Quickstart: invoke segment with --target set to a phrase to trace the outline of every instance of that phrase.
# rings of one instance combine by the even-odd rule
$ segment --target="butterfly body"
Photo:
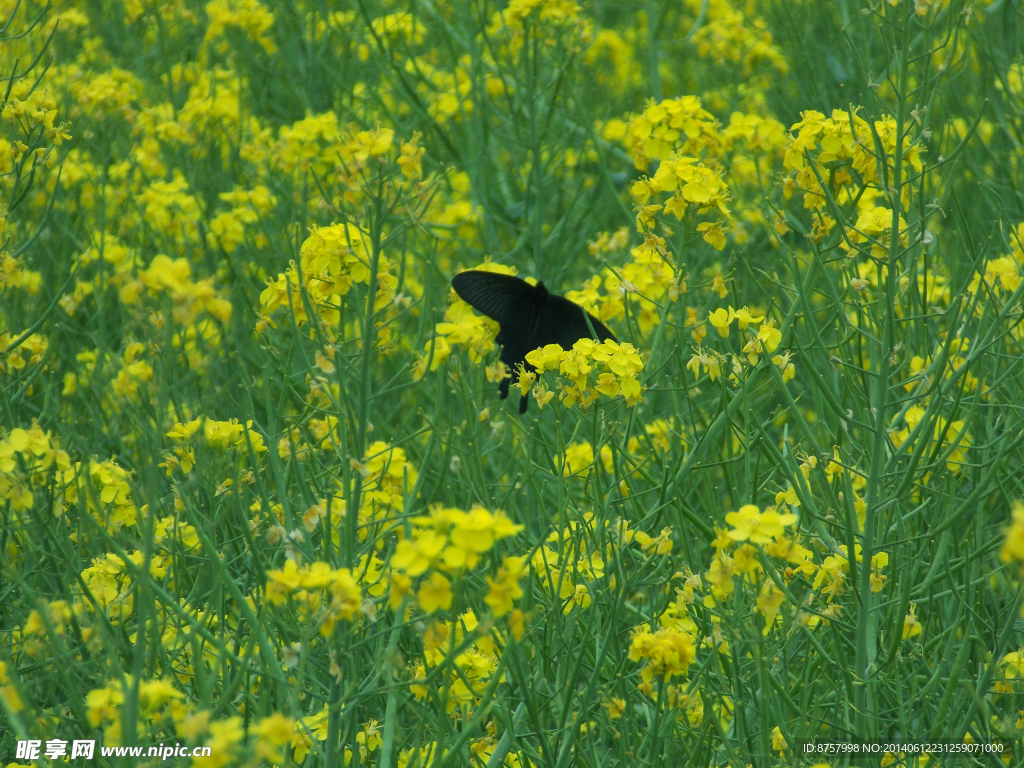
[[[452,285],[458,295],[475,309],[499,323],[500,329],[495,341],[502,347],[500,359],[513,374],[521,364],[527,371],[535,370],[524,358],[533,350],[549,344],[557,344],[568,351],[580,338],[596,338],[600,341],[615,340],[615,336],[604,324],[568,299],[549,292],[541,281],[534,286],[517,277],[482,271],[467,271],[454,276]],[[501,400],[507,397],[513,376],[508,375],[500,382],[499,389]],[[528,396],[523,394],[518,411],[522,414],[527,411]]]

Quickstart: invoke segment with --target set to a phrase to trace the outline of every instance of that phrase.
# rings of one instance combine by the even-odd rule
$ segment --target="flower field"
[[[0,765],[125,765],[551,768],[1024,765],[1024,5],[1018,0],[406,0],[0,0]],[[450,280],[469,269],[522,277],[582,306],[615,335],[532,349],[516,371],[500,362],[499,324],[460,299]],[[108,748],[174,745],[173,758],[116,756]],[[95,754],[72,753],[76,741],[95,742]]]

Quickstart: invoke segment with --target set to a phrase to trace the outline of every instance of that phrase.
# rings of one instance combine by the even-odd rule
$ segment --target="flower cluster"
[[[47,89],[34,89],[29,79],[21,79],[11,83],[11,87],[5,95],[5,103],[0,113],[0,118],[7,124],[20,124],[30,131],[33,128],[40,127],[44,129],[44,135],[56,145],[60,145],[64,140],[72,138],[67,131],[68,126],[62,123],[55,125],[54,121],[58,114],[57,104],[52,94]],[[28,147],[19,148],[23,151]]]
[[[706,166],[693,157],[670,156],[661,162],[653,178],[644,177],[633,184],[631,194],[637,206],[637,221],[638,231],[648,234],[648,241],[653,234],[656,214],[662,211],[674,215],[677,220],[681,220],[689,213],[700,215],[711,213],[715,218],[696,224],[696,231],[702,234],[703,238],[717,250],[722,250],[725,245],[725,232],[721,222],[731,214],[728,208],[729,192],[721,171]],[[663,202],[650,202],[652,196],[656,197],[663,192],[672,194]],[[663,246],[655,240],[654,249],[661,252]]]
[[[472,610],[463,613],[450,623],[435,621],[429,625],[423,635],[424,663],[416,665],[412,671],[415,678],[410,688],[417,700],[425,700],[432,690],[441,690],[447,698],[446,713],[451,714],[458,707],[478,705],[484,693],[484,687],[497,670],[499,658],[493,638],[488,635],[489,623],[481,623]],[[427,680],[428,670],[436,676],[439,666],[443,676],[436,684]],[[450,658],[454,663],[450,665],[445,664]],[[454,654],[454,649],[466,649]]]
[[[67,453],[59,448],[49,432],[45,432],[36,424],[29,429],[15,428],[0,440],[0,498],[9,502],[13,510],[18,512],[31,509],[34,503],[34,488],[43,484],[46,476],[51,470],[65,473],[70,467],[70,461]]]
[[[811,539],[824,558],[815,563],[815,552],[801,544],[801,538],[787,534],[786,529],[797,522],[797,514],[779,510],[800,506],[795,490],[791,488],[776,495],[778,509],[770,506],[762,511],[757,505],[745,505],[725,517],[730,529],[715,529],[718,537],[712,542],[715,552],[709,569],[702,577],[710,588],[704,599],[704,606],[714,607],[734,595],[739,583],[751,585],[756,594],[752,607],[765,618],[764,635],[779,627],[783,605],[789,596],[779,583],[794,587],[794,579],[813,590],[804,604],[793,615],[811,630],[842,614],[843,606],[838,600],[845,592],[849,569],[846,546],[830,552],[818,541]],[[879,592],[884,586],[888,577],[881,571],[888,566],[889,555],[882,550],[872,556],[870,581],[872,592]],[[693,590],[703,588],[699,579],[687,582],[683,592],[687,602],[694,601]],[[856,549],[857,562],[863,560],[859,543]],[[822,605],[814,608],[819,595]],[[774,575],[766,572],[766,568],[774,569]]]
[[[464,568],[474,568],[481,555],[490,550],[496,541],[522,531],[522,526],[514,524],[501,512],[492,513],[478,505],[467,512],[458,509],[438,507],[431,510],[430,515],[413,518],[414,527],[411,538],[404,538],[399,542],[392,560],[392,565],[410,576],[418,576],[430,568],[438,568],[451,572]]]
[[[936,449],[941,459],[945,460],[948,471],[954,474],[959,473],[966,459],[966,455],[973,443],[972,435],[967,431],[964,420],[949,421],[940,414],[933,415],[934,425],[930,434],[919,435],[915,441],[911,441],[910,437],[926,413],[927,401],[924,406],[916,404],[909,406],[903,416],[905,427],[889,432],[896,450],[914,451],[919,441],[923,439],[925,443],[925,450]]]
[[[516,55],[521,51],[525,41],[532,37],[538,38],[549,46],[554,45],[558,32],[567,32],[586,39],[591,38],[589,25],[581,14],[580,6],[573,0],[511,0],[505,10],[493,13],[488,28],[489,37],[500,39],[504,35],[509,36],[508,47],[510,53]]]
[[[660,677],[666,682],[677,676],[686,675],[690,665],[696,660],[696,641],[693,633],[678,627],[663,627],[652,633],[648,625],[642,625],[639,629],[634,631],[629,650],[629,659],[635,662],[644,661],[645,665],[641,674],[645,683],[650,683],[653,678]]]
[[[362,601],[360,588],[350,569],[332,569],[328,563],[315,562],[307,566],[300,566],[290,558],[281,570],[268,570],[266,596],[268,601],[276,605],[282,605],[291,598],[302,606],[307,614],[315,617],[319,633],[325,637],[331,634],[337,621],[350,619],[357,613]],[[318,592],[329,593],[330,603],[322,604]]]
[[[873,259],[884,260],[888,259],[892,237],[893,213],[891,209],[879,206],[875,206],[869,210],[862,210],[853,229],[848,232],[849,242],[843,241],[842,246],[849,256],[854,256],[857,251],[867,252]],[[898,245],[904,249],[908,243],[908,228],[906,222],[901,215],[898,219]],[[864,248],[860,247],[861,244],[869,244]]]
[[[320,419],[314,418],[307,423],[308,434],[312,439],[312,443],[307,443],[302,432],[298,427],[294,427],[290,432],[278,440],[277,448],[278,456],[284,458],[294,455],[298,460],[305,460],[313,450],[326,451],[335,449],[339,443],[339,423],[337,418],[330,415]]]
[[[693,38],[700,56],[708,58],[717,64],[738,65],[741,77],[749,77],[762,67],[774,71],[775,75],[784,74],[789,70],[789,66],[781,50],[775,44],[764,20],[752,15],[748,9],[737,8],[731,0],[713,0],[705,6],[707,22],[700,26],[694,26]],[[690,6],[696,7],[698,3],[690,2]]]
[[[597,342],[591,339],[579,339],[570,350],[564,350],[555,343],[527,353],[526,360],[540,376],[547,371],[556,372],[563,381],[559,397],[566,406],[577,405],[584,409],[597,400],[601,394],[611,398],[621,395],[630,408],[640,402],[642,390],[637,376],[643,368],[643,360],[631,344],[612,341]],[[554,394],[539,383],[532,391],[540,407],[551,400]],[[525,395],[535,380],[535,374],[525,371],[519,373],[518,385]],[[596,372],[596,381],[592,383],[589,376]]]
[[[594,452],[591,443],[585,441],[581,442],[574,442],[566,446],[564,456],[559,463],[561,464],[561,475],[566,476],[588,477],[593,468],[594,460]],[[612,472],[613,468],[613,459],[611,449],[607,444],[601,448],[600,457],[605,471]]]
[[[30,365],[36,365],[42,362],[49,347],[49,341],[44,335],[37,333],[13,333],[5,332],[0,334],[0,373],[11,371],[18,372]]]
[[[356,283],[370,285],[373,248],[369,232],[349,223],[320,227],[313,227],[308,238],[303,242],[299,269],[293,263],[288,272],[279,274],[275,280],[270,281],[260,296],[261,310],[268,317],[280,308],[288,309],[298,325],[308,322],[310,308],[329,326],[334,326],[340,318],[341,300]],[[395,278],[389,271],[391,262],[382,254],[377,254],[377,265],[375,306],[379,308],[387,304],[394,295]]]
[[[835,109],[830,117],[812,110],[801,113],[802,119],[791,127],[791,133],[785,149],[784,166],[791,173],[785,179],[783,190],[787,199],[797,192],[802,192],[804,208],[820,212],[824,211],[829,196],[836,200],[855,199],[863,188],[870,185],[877,189],[884,174],[893,172],[893,156],[896,148],[897,132],[895,120],[887,117],[874,122],[873,128],[880,141],[883,156],[877,157],[872,127],[855,112]],[[907,178],[908,169],[918,174],[923,170],[922,146],[909,135],[903,135],[903,161],[910,167],[903,172],[904,185],[901,190],[901,203],[905,211],[908,206],[911,186]],[[828,189],[822,188],[822,181],[828,185]],[[891,226],[891,213],[887,226]]]
[[[77,462],[59,474],[65,504],[73,505],[82,497],[88,510],[99,520],[104,521],[109,531],[117,531],[123,526],[134,526],[137,521],[138,511],[131,497],[130,478],[129,472],[112,460],[102,462],[91,460],[87,463]]]
[[[244,32],[247,37],[260,45],[269,54],[275,53],[276,47],[267,34],[274,22],[274,14],[265,7],[257,0],[212,0],[206,4],[205,10],[210,21],[205,37],[206,41],[213,41],[224,37],[226,28],[234,27]],[[225,39],[220,45],[226,50],[228,45]]]
[[[161,464],[170,476],[178,467],[187,475],[196,463],[195,448],[195,436],[201,432],[206,446],[213,449],[224,451],[231,449],[241,456],[247,456],[250,449],[255,457],[268,450],[260,433],[252,429],[252,420],[247,421],[244,426],[235,419],[227,421],[218,421],[202,417],[186,422],[177,424],[165,435],[175,443],[172,452],[165,455],[165,461]]]
[[[257,185],[252,190],[238,189],[220,194],[218,199],[234,207],[229,210],[213,216],[210,220],[210,235],[213,243],[227,253],[232,253],[245,238],[247,225],[252,225],[258,223],[261,216],[268,216],[278,203],[275,197],[265,185]],[[267,244],[267,237],[262,233],[257,233],[254,237],[254,243],[258,249]]]
[[[123,680],[111,681],[107,686],[91,690],[87,695],[85,701],[89,723],[94,727],[106,726],[103,732],[105,743],[121,744],[122,711],[126,699],[126,695],[133,687],[132,676],[127,676]],[[159,719],[165,709],[169,710],[168,714],[180,712],[181,706],[180,701],[185,697],[170,679],[138,680],[138,691],[137,698],[140,718]]]
[[[652,162],[668,160],[672,155],[696,158],[705,153],[714,154],[721,144],[718,121],[701,106],[701,100],[695,96],[683,96],[658,103],[650,102],[642,113],[631,120],[623,141],[630,148],[636,168],[641,171],[646,171]]]
[[[792,513],[779,513],[776,509],[769,507],[762,512],[756,505],[749,504],[740,507],[738,511],[729,513],[725,517],[726,522],[732,527],[728,532],[728,536],[735,541],[741,542],[746,541],[763,545],[770,543],[772,539],[782,536],[785,528],[797,523],[797,515]]]
[[[366,455],[359,460],[350,459],[350,466],[358,475],[361,490],[358,517],[358,538],[363,541],[380,527],[391,528],[394,524],[390,517],[396,513],[403,513],[406,491],[415,486],[418,475],[416,467],[408,458],[405,449],[376,440],[366,449]],[[343,512],[346,508],[344,499],[335,497],[332,507]],[[383,539],[378,539],[378,549],[384,545]]]
[[[600,551],[588,551],[584,544],[570,547],[563,555],[546,547],[538,550],[531,563],[539,585],[550,594],[556,594],[562,603],[562,613],[568,615],[577,607],[585,609],[592,605],[593,600],[591,589],[586,582],[592,582],[604,576],[605,563]]]
[[[509,613],[513,610],[514,601],[523,596],[523,590],[519,583],[526,574],[525,558],[520,556],[505,557],[495,578],[487,577],[487,581],[489,588],[488,594],[484,599],[495,617],[501,617]]]
[[[566,293],[567,298],[580,305],[603,321],[625,318],[628,310],[644,333],[649,332],[661,322],[659,304],[667,299],[674,302],[687,290],[684,272],[675,268],[666,257],[657,240],[646,241],[642,245],[627,249],[629,233],[625,228],[613,233],[603,233],[589,245],[590,253],[596,258],[608,258],[627,250],[630,258],[615,270],[607,268],[587,281],[581,290]]]
[[[667,555],[672,552],[674,544],[672,538],[672,527],[664,527],[658,535],[653,537],[641,530],[634,530],[625,520],[620,520],[616,527],[619,540],[622,544],[637,543],[640,547],[641,551],[647,555]]]
[[[815,590],[821,589],[825,593],[833,597],[842,593],[845,577],[849,572],[849,563],[847,546],[842,544],[839,548],[840,552],[826,557],[815,576],[812,586]],[[888,566],[889,558],[888,553],[881,551],[872,556],[871,563],[870,587],[872,592],[878,592],[882,590],[888,577],[880,572]],[[863,559],[860,544],[855,544],[855,558],[857,563],[861,563]]]
[[[997,259],[986,261],[984,274],[977,272],[972,279],[970,286],[971,293],[975,293],[978,289],[983,278],[991,290],[1002,290],[1012,293],[1021,285],[1021,265],[1013,258],[1008,255]]]
[[[1022,279],[1022,266],[1024,266],[1024,222],[1020,222],[1009,232],[1010,250],[1010,255],[985,261],[984,273],[976,272],[969,285],[968,290],[972,295],[977,293],[983,279],[988,289],[995,292],[1004,291],[1012,294],[1020,286]]]
[[[139,273],[140,283],[153,295],[164,293],[170,295],[173,305],[173,319],[184,326],[192,324],[200,312],[206,312],[222,322],[227,322],[231,315],[232,307],[231,302],[217,295],[212,277],[195,283],[191,278],[191,268],[186,258],[173,259],[161,253],[153,259],[148,268]]]
[[[1013,293],[1024,289],[1024,229],[969,185],[1016,189],[1024,66],[997,26],[1010,5],[888,0],[851,25],[830,3],[691,0],[630,9],[578,0],[508,0],[469,14],[450,3],[289,3],[264,0],[38,0],[10,3],[0,67],[11,74],[0,97],[0,565],[0,705],[23,738],[60,744],[61,731],[102,734],[105,745],[160,743],[210,747],[206,766],[483,764],[507,768],[598,759],[612,765],[698,755],[735,762],[772,747],[790,760],[794,741],[867,716],[842,682],[870,675],[885,720],[897,671],[945,682],[959,668],[986,678],[942,705],[977,738],[1012,738],[1024,651],[976,643],[1013,605],[1024,570],[1024,504],[999,505],[1014,454],[1023,326]],[[494,273],[546,275],[623,340],[523,349],[524,367],[509,372],[497,357],[498,325],[447,290],[453,274],[478,264]],[[870,116],[857,106],[807,113],[808,99],[837,94],[806,61],[858,92],[865,72],[893,74],[867,86],[898,118]],[[507,418],[480,397],[483,377],[532,395],[545,412]],[[961,225],[994,234],[975,275],[947,241]],[[866,471],[875,437],[888,437],[878,506],[867,531]],[[956,510],[977,521],[961,541],[927,534]],[[907,721],[932,713],[946,683],[906,698]],[[941,625],[965,585],[978,594],[955,632]],[[883,664],[843,649],[866,628]],[[865,43],[893,20],[902,31],[895,51]],[[827,49],[843,24],[863,63]],[[916,562],[933,589],[900,597]],[[978,538],[992,514],[1005,517],[1005,540]],[[793,7],[809,34],[783,27]]]
[[[391,558],[391,566],[402,573],[393,582],[392,591],[398,601],[411,586],[411,579],[432,571],[427,579],[421,581],[417,597],[420,607],[428,613],[451,607],[452,598],[451,583],[447,576],[476,566],[482,555],[491,550],[495,542],[518,533],[524,527],[513,523],[501,512],[493,513],[477,505],[468,512],[453,508],[434,507],[428,516],[419,516],[412,519],[414,525],[410,537],[400,539]],[[506,563],[506,570],[498,577],[506,594],[513,591],[509,585],[509,580],[518,581],[520,572],[516,563]],[[501,605],[505,604],[495,591],[493,599]]]

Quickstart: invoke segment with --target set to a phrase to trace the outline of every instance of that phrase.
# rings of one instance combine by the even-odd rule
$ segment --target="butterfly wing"
[[[577,304],[561,296],[549,294],[536,314],[536,321],[526,341],[526,352],[548,344],[557,344],[567,351],[581,338],[594,338],[587,322],[588,316],[599,341],[611,340],[616,341],[614,334],[600,321]]]
[[[574,302],[557,295],[549,294],[541,302],[534,302],[525,338],[521,342],[521,346],[515,353],[521,358],[531,351],[549,344],[558,344],[563,350],[569,350],[580,338],[594,338],[595,332],[599,341],[616,340],[614,335],[605,325]],[[526,413],[528,405],[528,398],[523,396],[520,403],[520,414]]]
[[[538,310],[541,305],[534,294],[513,299],[509,304],[504,319],[499,321],[500,330],[495,340],[501,347],[500,359],[514,375],[520,364],[525,364],[525,354],[534,348],[528,345],[530,337],[538,323]]]
[[[507,275],[475,270],[458,273],[452,280],[452,286],[460,297],[477,311],[496,321],[503,326],[521,322],[522,307],[533,298],[536,288],[520,278]]]
[[[519,364],[524,363],[525,347],[530,328],[535,325],[538,301],[547,293],[517,277],[477,270],[470,270],[456,275],[452,280],[452,285],[458,295],[477,311],[498,322],[501,328],[495,340],[501,347],[501,358],[511,373],[515,371]],[[512,376],[507,376],[499,383],[499,392],[501,400],[508,397]],[[526,397],[522,396],[520,403],[520,414],[526,411]]]
[[[595,332],[599,341],[616,340],[611,331],[596,318],[568,299],[548,293],[541,283],[534,286],[517,277],[475,270],[470,270],[456,275],[452,280],[452,285],[458,295],[477,311],[498,322],[501,328],[495,340],[501,347],[501,359],[513,375],[520,364],[532,369],[525,361],[526,353],[554,342],[568,351],[580,338],[592,338]],[[499,383],[500,399],[507,398],[512,380],[509,375]],[[522,395],[518,413],[526,413],[528,396]]]

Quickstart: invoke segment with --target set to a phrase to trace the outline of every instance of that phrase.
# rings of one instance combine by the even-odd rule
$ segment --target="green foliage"
[[[802,742],[964,741],[1003,752],[960,754],[961,765],[1019,764],[1024,722],[1022,374],[1024,57],[1020,2],[701,0],[619,3],[528,0],[431,3],[104,0],[4,7],[0,157],[0,643],[1,755],[25,739],[97,739],[102,746],[172,744],[211,748],[195,765],[578,766],[820,764]],[[531,352],[532,371],[511,371],[513,398],[498,400],[498,328],[450,291],[454,273],[481,268],[538,279],[601,318],[620,341]],[[950,764],[909,754],[885,756],[885,765]],[[875,765],[857,754],[828,757],[828,765]],[[515,414],[519,392],[533,394],[528,414]]]

